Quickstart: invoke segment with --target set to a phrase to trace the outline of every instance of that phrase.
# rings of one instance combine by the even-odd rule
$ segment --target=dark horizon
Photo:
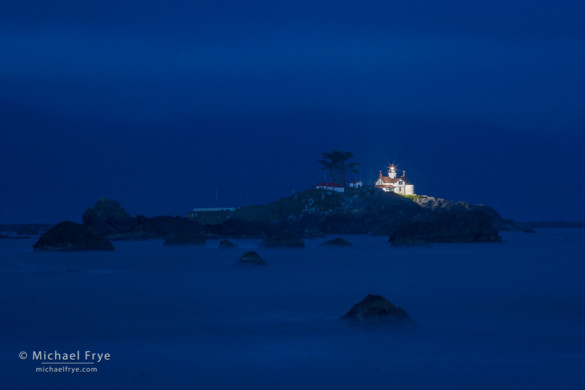
[[[214,206],[217,192],[222,207],[265,203],[315,185],[323,177],[317,162],[321,153],[336,149],[351,151],[360,164],[361,178],[369,185],[388,163],[396,162],[413,181],[419,194],[492,205],[504,217],[519,220],[585,220],[584,187],[579,179],[585,160],[581,151],[585,145],[585,95],[584,4],[572,1],[552,8],[545,2],[491,2],[487,4],[462,4],[458,2],[403,4],[376,2],[358,6],[348,2],[240,3],[124,2],[62,2],[52,5],[0,2],[0,127],[1,223],[79,221],[84,210],[103,197],[115,199],[133,215],[184,215],[194,207]]]

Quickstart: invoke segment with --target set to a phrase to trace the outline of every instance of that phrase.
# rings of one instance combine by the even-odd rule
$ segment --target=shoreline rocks
[[[488,214],[481,211],[473,210],[469,211],[459,211],[427,213],[416,216],[410,220],[398,226],[390,235],[388,241],[394,244],[406,243],[410,242],[415,243],[421,242],[434,243],[457,243],[480,242],[500,242],[501,238],[493,224],[493,218]]]
[[[42,251],[112,251],[116,248],[107,239],[97,234],[92,230],[86,226],[69,221],[65,221],[58,224],[44,233],[34,245],[32,249]]]

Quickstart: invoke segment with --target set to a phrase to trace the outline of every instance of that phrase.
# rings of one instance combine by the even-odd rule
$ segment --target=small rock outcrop
[[[363,300],[352,307],[350,311],[340,318],[353,324],[363,326],[394,326],[407,327],[412,328],[417,326],[404,309],[396,306],[383,297],[378,295],[368,295]]]
[[[244,254],[235,265],[238,266],[268,266],[268,264],[265,260],[260,257],[258,253],[254,251],[251,251]]]
[[[299,236],[292,234],[286,233],[269,237],[262,241],[262,246],[267,247],[275,247],[298,248],[305,248],[304,242]]]
[[[219,248],[238,248],[238,245],[235,244],[229,240],[225,239],[223,240],[221,240],[219,244]]]
[[[105,238],[97,234],[92,230],[86,226],[68,221],[64,221],[45,232],[33,246],[34,250],[49,251],[92,251],[101,250],[110,251],[114,250],[114,246]]]
[[[352,244],[343,238],[339,237],[331,240],[329,240],[320,245],[325,246],[332,246],[347,247],[352,246]]]
[[[473,210],[469,211],[464,210],[448,211],[444,211],[421,214],[400,225],[390,234],[389,241],[393,243],[410,242],[423,242],[434,243],[497,242],[502,241],[493,223],[493,217],[482,211]]]
[[[185,232],[181,233],[167,237],[162,245],[204,245],[206,242],[205,236],[199,232]]]

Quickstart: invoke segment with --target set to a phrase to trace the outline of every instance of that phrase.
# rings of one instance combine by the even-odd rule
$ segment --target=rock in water
[[[372,325],[413,327],[417,326],[404,309],[395,306],[383,297],[378,295],[368,295],[359,303],[353,306],[350,311],[341,318],[357,325]]]
[[[325,246],[341,246],[345,247],[352,246],[352,244],[348,242],[348,241],[344,239],[339,237],[331,240],[329,240],[320,245]]]
[[[238,266],[268,266],[268,263],[260,257],[258,253],[254,251],[251,251],[244,254],[235,265]]]
[[[219,242],[219,248],[238,248],[238,246],[232,242],[226,239],[223,240]]]
[[[83,224],[87,226],[97,233],[109,239],[114,240],[165,238],[175,236],[179,237],[185,235],[183,238],[188,241],[190,236],[195,238],[198,233],[203,234],[201,225],[197,222],[181,217],[161,216],[149,218],[141,215],[134,217],[130,216],[117,202],[107,199],[100,199],[95,205],[85,211],[83,215]]]
[[[305,248],[305,245],[303,241],[300,237],[293,234],[282,234],[266,238],[261,244],[265,247],[278,247],[299,248]]]
[[[167,237],[162,245],[204,245],[206,241],[205,236],[200,232],[185,232],[181,233]]]
[[[126,232],[131,231],[133,227],[137,224],[137,220],[129,215],[120,205],[118,202],[104,198],[97,201],[95,205],[85,211],[82,218],[83,220],[83,224],[91,228],[97,233],[104,236],[116,234],[122,232]]]
[[[493,224],[493,218],[489,215],[481,211],[465,211],[458,210],[446,212],[443,211],[417,215],[409,221],[400,225],[389,237],[389,241],[393,243],[410,242],[445,243],[460,242],[500,242],[501,238]]]
[[[105,238],[97,234],[92,230],[86,226],[68,221],[64,221],[45,232],[33,246],[34,250],[55,251],[73,251],[114,250],[114,246]]]

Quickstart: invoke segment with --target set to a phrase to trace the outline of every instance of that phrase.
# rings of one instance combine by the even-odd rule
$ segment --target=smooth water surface
[[[38,253],[32,251],[33,240],[0,240],[0,389],[135,389],[378,389],[401,388],[490,389],[585,389],[585,230],[550,229],[531,234],[508,232],[502,244],[443,244],[417,248],[391,248],[384,237],[343,236],[355,245],[350,248],[320,248],[326,238],[306,240],[305,250],[260,249],[258,240],[234,240],[240,249],[218,249],[218,241],[210,239],[205,247],[164,247],[161,241],[115,242],[116,252]],[[420,327],[417,331],[356,329],[337,320],[369,293],[380,294],[407,311]],[[111,360],[96,364],[98,373],[37,373],[40,362],[32,360],[31,351],[63,352],[92,351],[111,354]],[[271,265],[265,269],[244,269],[232,266],[246,250],[256,250]],[[26,360],[19,360],[21,350],[30,354]]]

